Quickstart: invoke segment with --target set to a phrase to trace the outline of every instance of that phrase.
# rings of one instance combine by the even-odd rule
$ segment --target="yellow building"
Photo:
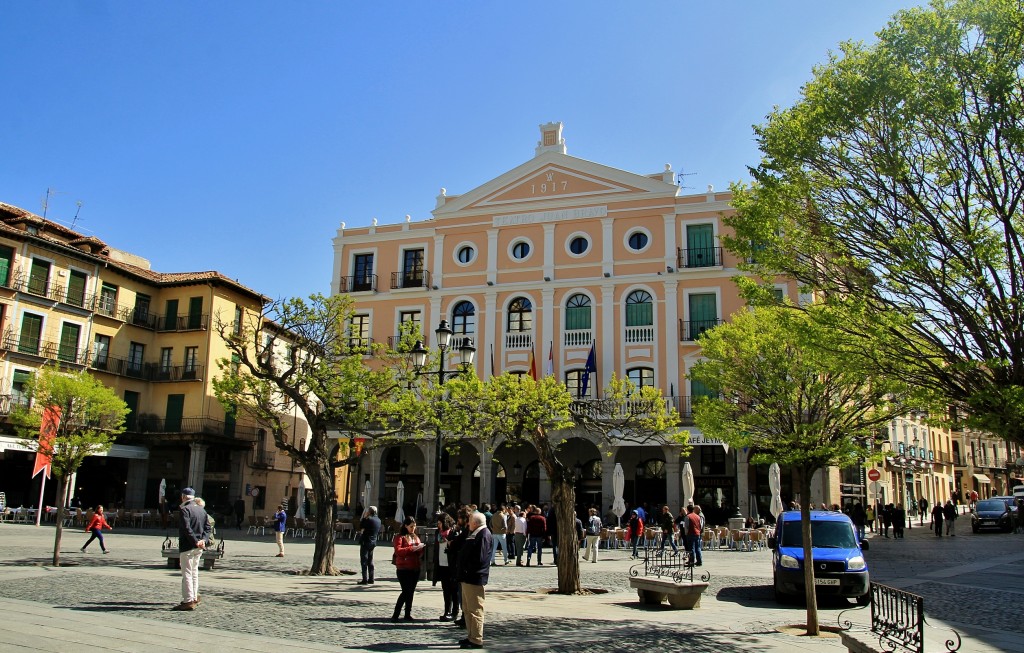
[[[748,467],[745,454],[708,440],[691,424],[691,400],[708,392],[688,374],[701,355],[695,338],[745,306],[732,280],[739,262],[722,248],[723,216],[730,214],[730,194],[713,190],[684,196],[669,165],[654,174],[637,174],[567,155],[561,123],[543,124],[533,158],[471,191],[454,196],[442,188],[430,219],[350,228],[342,224],[334,240],[333,293],[350,293],[358,309],[351,326],[354,339],[393,342],[403,321],[419,322],[431,347],[435,327],[444,319],[455,332],[455,342],[470,336],[477,346],[476,373],[484,377],[506,371],[558,376],[580,400],[597,397],[613,372],[641,386],[657,386],[682,415],[695,446],[687,458],[676,445],[665,443],[602,443],[581,435],[568,438],[564,460],[577,461],[579,502],[608,508],[612,501],[612,469],[619,462],[626,473],[625,501],[636,504],[682,503],[681,470],[689,462],[695,476],[696,500],[717,515],[768,505],[767,470]],[[441,464],[441,485],[448,501],[547,501],[551,488],[533,452],[496,442],[464,444],[457,455],[444,454],[438,464],[432,443],[408,444],[370,453],[347,500],[394,505],[397,482],[404,481],[407,513],[419,493],[433,506],[435,465]],[[832,473],[818,501],[838,501],[838,475]],[[799,302],[796,284],[779,283],[777,293]],[[594,354],[593,375],[586,370],[592,347]],[[363,498],[365,481],[370,481],[371,496]]]
[[[85,505],[123,505],[128,508],[157,508],[161,480],[166,483],[168,500],[176,503],[178,489],[191,485],[217,513],[226,512],[244,494],[247,510],[272,508],[284,498],[294,498],[301,483],[301,470],[293,468],[288,457],[274,455],[275,446],[254,422],[226,413],[213,394],[212,381],[219,372],[216,362],[229,354],[215,327],[221,323],[234,326],[259,316],[268,298],[217,272],[161,273],[151,269],[148,261],[11,205],[0,203],[0,389],[0,413],[8,414],[12,403],[24,401],[24,385],[29,376],[42,365],[53,364],[70,371],[86,369],[115,391],[130,407],[127,429],[107,455],[89,457],[76,476],[74,490]],[[9,430],[0,440],[0,483],[10,505],[36,505],[40,482],[30,480],[31,458]],[[305,422],[296,418],[294,438],[305,438]],[[52,484],[44,501],[51,506],[55,501]]]

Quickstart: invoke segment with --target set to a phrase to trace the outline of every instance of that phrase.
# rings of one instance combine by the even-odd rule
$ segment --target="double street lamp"
[[[453,331],[446,320],[442,320],[435,331],[436,341],[440,354],[438,358],[438,365],[436,370],[424,370],[429,352],[424,346],[422,341],[417,341],[411,352],[413,365],[415,372],[418,376],[437,376],[439,385],[443,385],[447,379],[464,373],[472,367],[475,357],[476,349],[471,338],[466,337],[461,339],[458,348],[460,359],[459,369],[449,370],[444,370],[446,354],[452,343]],[[443,433],[439,424],[436,429],[435,490],[437,499],[436,510],[441,511],[443,504],[443,494],[441,486],[441,467],[443,452]]]

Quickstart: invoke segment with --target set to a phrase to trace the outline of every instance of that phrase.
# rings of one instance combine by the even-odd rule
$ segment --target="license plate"
[[[834,586],[840,585],[840,580],[832,578],[815,578],[815,585]]]
[[[997,523],[993,520],[982,520],[980,524],[989,525]]]

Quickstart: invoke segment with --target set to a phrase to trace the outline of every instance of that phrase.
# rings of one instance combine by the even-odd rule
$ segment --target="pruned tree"
[[[251,417],[270,431],[277,447],[303,468],[309,479],[317,506],[313,556],[309,575],[334,575],[334,517],[336,509],[335,476],[337,468],[355,463],[360,455],[352,446],[342,451],[341,458],[332,455],[334,447],[328,431],[341,431],[370,438],[362,454],[404,431],[396,397],[403,387],[400,370],[384,365],[371,368],[363,358],[372,351],[368,341],[349,331],[354,304],[347,295],[324,296],[316,293],[307,299],[293,298],[267,304],[260,315],[242,324],[217,320],[216,327],[232,356],[217,362],[222,373],[213,382],[216,395],[228,411],[238,411]],[[309,426],[309,438],[304,449],[289,439],[292,406],[302,414]]]
[[[124,423],[130,409],[112,389],[104,385],[84,370],[75,374],[66,374],[52,367],[43,367],[32,375],[26,393],[30,401],[12,411],[11,418],[19,433],[27,444],[36,445],[38,453],[49,459],[53,474],[57,477],[57,508],[55,538],[52,559],[53,566],[60,566],[60,549],[68,490],[67,478],[79,469],[86,457],[108,451],[114,442],[115,436],[124,431]]]
[[[698,402],[694,409],[695,423],[710,437],[722,439],[735,447],[750,447],[752,462],[792,467],[799,475],[808,635],[820,634],[812,566],[811,505],[811,479],[815,472],[832,467],[844,468],[879,455],[879,436],[883,425],[915,404],[910,389],[896,376],[877,376],[871,366],[862,365],[854,350],[862,343],[838,329],[825,326],[815,313],[832,310],[825,306],[812,306],[804,313],[781,307],[762,307],[734,314],[730,322],[706,332],[699,338],[704,358],[692,370],[693,376],[721,395]]]
[[[558,447],[574,431],[596,434],[610,443],[673,441],[685,444],[686,440],[675,427],[679,422],[678,412],[669,407],[658,389],[652,387],[636,388],[626,380],[613,377],[606,387],[603,399],[576,401],[564,384],[550,376],[537,380],[525,375],[502,374],[483,382],[469,375],[449,382],[446,399],[452,412],[457,413],[460,436],[528,443],[534,447],[551,483],[552,499],[558,524],[558,592],[564,594],[581,594],[578,555],[579,544],[574,526],[576,516],[575,467],[559,458]]]
[[[843,328],[865,342],[849,355],[864,358],[880,370],[889,367],[905,381],[944,394],[965,408],[972,425],[1024,444],[1024,244],[1021,237],[1024,224],[1024,5],[1016,0],[933,0],[929,7],[900,11],[872,43],[846,42],[817,69],[793,106],[774,110],[754,132],[764,158],[751,172],[755,183],[734,186],[736,215],[725,221],[736,232],[725,244],[748,259],[763,276],[788,275],[834,302],[848,302],[850,311]]]

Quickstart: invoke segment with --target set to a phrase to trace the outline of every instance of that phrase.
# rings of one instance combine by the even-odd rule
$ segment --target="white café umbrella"
[[[364,485],[363,498],[363,507],[364,511],[369,507],[371,498],[371,485],[370,480],[366,480]]]
[[[620,520],[626,509],[623,496],[625,484],[625,479],[624,472],[620,463],[616,463],[613,473],[613,487],[614,499],[612,507],[612,511]]]
[[[167,486],[166,479],[162,478],[159,485],[158,494],[158,504],[162,510],[163,505],[166,495]]]
[[[780,514],[785,510],[781,500],[781,472],[778,463],[772,463],[769,469],[769,487],[772,495],[770,507],[771,514],[777,519]]]
[[[298,496],[297,497],[297,505],[295,509],[295,516],[299,518],[305,518],[305,502],[306,490],[309,489],[309,484],[308,479],[305,474],[301,474],[300,479]]]
[[[687,506],[692,504],[695,487],[695,483],[692,468],[689,462],[685,462],[683,466],[682,473],[683,506]]]
[[[397,485],[397,492],[396,496],[397,504],[397,509],[395,515],[395,521],[400,524],[405,520],[405,515],[403,507],[404,503],[405,493],[404,483],[400,480]]]

